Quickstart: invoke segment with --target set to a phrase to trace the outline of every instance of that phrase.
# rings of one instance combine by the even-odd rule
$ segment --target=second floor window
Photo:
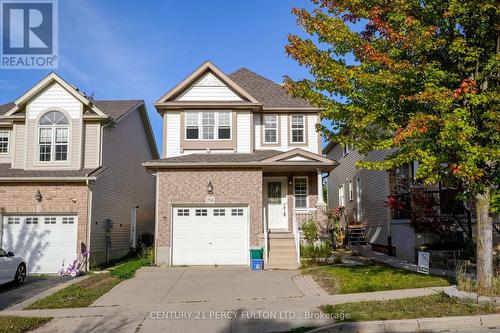
[[[38,146],[39,160],[40,162],[61,161],[68,161],[69,124],[68,120],[63,113],[56,111],[52,111],[45,114],[39,121],[38,136]]]
[[[205,111],[203,112],[186,112],[186,129],[185,138],[188,140],[226,140],[231,138],[231,112],[227,111]]]
[[[8,154],[9,152],[9,131],[5,130],[0,130],[0,154]]]
[[[277,143],[277,115],[264,115],[263,117],[264,129],[264,143]]]
[[[304,116],[302,115],[292,115],[291,122],[291,142],[294,143],[304,143],[305,141],[305,136],[304,132],[305,128],[304,123]]]

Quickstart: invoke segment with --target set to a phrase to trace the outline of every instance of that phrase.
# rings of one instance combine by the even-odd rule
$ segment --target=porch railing
[[[314,218],[314,214],[316,210],[315,208],[304,210],[298,210],[294,211],[292,221],[293,219],[293,231],[295,242],[298,263],[300,264],[301,250],[300,252],[301,238],[300,229],[302,224],[308,221],[309,219]]]

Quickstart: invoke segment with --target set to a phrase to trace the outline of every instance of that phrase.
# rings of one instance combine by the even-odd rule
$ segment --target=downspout
[[[87,243],[86,248],[87,246],[87,251],[90,252],[91,235],[92,219],[92,214],[93,194],[89,179],[87,177],[86,182],[86,184],[88,189],[87,196],[87,239]],[[89,255],[86,264],[86,270],[89,271],[90,269],[90,253]]]
[[[157,170],[154,175],[156,179],[155,180],[155,224],[154,245],[155,246],[154,253],[154,262],[156,266],[158,264],[157,259],[158,238],[159,220],[159,204],[158,206],[159,200],[159,173]]]

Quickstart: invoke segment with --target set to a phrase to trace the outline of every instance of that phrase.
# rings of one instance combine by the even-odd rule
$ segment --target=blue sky
[[[309,0],[201,1],[150,0],[146,1],[89,1],[79,0],[63,1],[59,0],[59,69],[55,71],[69,82],[88,94],[94,93],[96,99],[144,99],[153,125],[158,145],[161,148],[161,121],[152,103],[206,60],[210,60],[227,73],[242,67],[246,67],[277,82],[281,82],[285,74],[297,79],[304,77],[308,73],[293,60],[287,57],[284,51],[288,33],[302,33],[290,11],[294,7],[311,7]],[[49,72],[45,70],[0,70],[0,104],[14,100]]]

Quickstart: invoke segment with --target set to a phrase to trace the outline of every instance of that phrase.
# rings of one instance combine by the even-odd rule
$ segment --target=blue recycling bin
[[[257,271],[259,270],[263,270],[264,266],[264,260],[262,259],[252,259],[251,262],[251,266],[252,270]]]

